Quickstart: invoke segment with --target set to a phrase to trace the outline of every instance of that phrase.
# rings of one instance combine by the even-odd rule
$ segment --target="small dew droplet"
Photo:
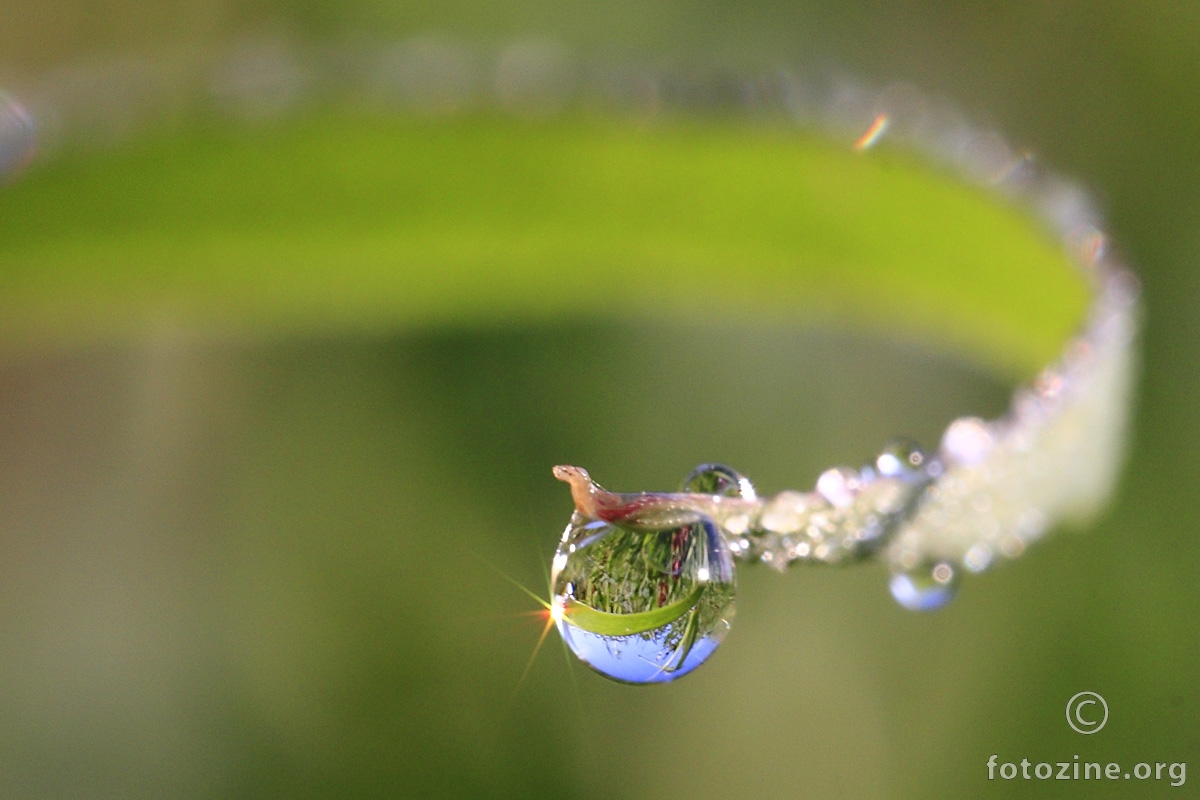
[[[864,482],[860,473],[849,468],[841,467],[827,470],[820,475],[816,484],[816,490],[827,502],[836,507],[848,507],[853,503]]]
[[[756,491],[750,481],[735,470],[725,465],[709,463],[697,466],[683,481],[682,492],[729,497],[736,497],[752,501],[757,499]]]
[[[994,555],[993,550],[986,544],[981,542],[976,544],[969,549],[963,558],[963,564],[969,570],[976,573],[984,571],[992,562]]]
[[[941,444],[941,451],[947,460],[965,466],[973,466],[982,462],[990,452],[994,444],[994,436],[987,422],[977,418],[963,418],[953,421],[944,434]]]
[[[940,562],[931,566],[917,567],[911,570],[894,574],[889,583],[889,588],[894,599],[906,609],[914,611],[932,611],[942,608],[953,598],[957,590],[959,575],[949,563]]]
[[[926,456],[918,444],[910,440],[897,438],[888,443],[876,460],[875,466],[880,475],[886,477],[915,477],[926,463]]]

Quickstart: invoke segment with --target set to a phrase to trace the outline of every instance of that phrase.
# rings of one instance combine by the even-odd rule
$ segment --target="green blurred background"
[[[876,85],[900,79],[947,97],[1097,193],[1116,243],[1145,280],[1144,367],[1127,473],[1111,511],[1084,535],[1057,535],[1017,563],[967,582],[955,604],[932,616],[904,613],[888,598],[884,569],[741,571],[738,622],[710,664],[677,684],[645,689],[615,685],[566,660],[553,637],[521,682],[541,626],[533,603],[496,574],[498,569],[537,591],[570,504],[548,467],[578,462],[612,488],[671,488],[695,464],[712,459],[735,465],[766,491],[806,487],[825,466],[868,459],[884,440],[901,431],[931,445],[953,415],[1001,413],[1011,388],[974,363],[900,337],[801,321],[593,315],[471,325],[468,319],[355,329],[297,324],[288,335],[191,337],[168,323],[136,336],[54,343],[15,335],[0,363],[0,789],[4,797],[514,796],[959,797],[966,795],[1128,796],[1127,783],[987,782],[985,760],[1193,761],[1198,750],[1196,485],[1200,478],[1200,424],[1196,423],[1200,308],[1200,7],[1168,2],[864,3],[737,2],[559,3],[206,2],[0,2],[0,83],[20,87],[49,72],[132,54],[153,59],[247,40],[359,42],[436,32],[488,54],[529,35],[557,40],[579,58],[753,71],[779,64],[845,72]],[[1064,724],[1065,701],[1082,689],[1102,693],[1112,714],[1103,732],[1084,739]],[[1178,792],[1164,780],[1135,786],[1141,792]]]

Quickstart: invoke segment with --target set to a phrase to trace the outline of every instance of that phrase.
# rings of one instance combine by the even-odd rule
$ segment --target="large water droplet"
[[[575,513],[556,555],[552,577],[554,614],[561,635],[574,654],[602,675],[621,681],[638,684],[672,681],[696,668],[712,654],[728,632],[734,612],[734,567],[728,548],[714,524],[706,518],[697,523],[660,531],[635,531]]]
[[[889,588],[894,599],[906,609],[914,611],[929,611],[936,610],[946,605],[955,595],[959,580],[958,572],[948,563],[940,562],[931,566],[927,565],[893,575],[889,583]]]

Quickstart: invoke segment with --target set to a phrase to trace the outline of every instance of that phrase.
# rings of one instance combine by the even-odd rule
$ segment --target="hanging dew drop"
[[[608,677],[631,683],[667,682],[688,673],[711,656],[728,631],[734,610],[734,585],[732,560],[714,525],[707,519],[675,529],[649,532],[629,530],[610,523],[580,517],[574,520],[562,553],[573,543],[576,550],[568,553],[562,570],[552,575],[558,629],[571,650],[589,666]]]
[[[733,557],[712,517],[678,506],[670,495],[615,495],[597,487],[581,469],[560,467],[555,474],[570,483],[578,506],[553,559],[551,616],[572,652],[601,675],[630,684],[653,684],[677,679],[706,661],[730,630],[734,606]]]
[[[948,563],[940,562],[931,566],[927,565],[893,575],[889,583],[889,588],[894,599],[906,609],[914,611],[933,611],[941,608],[952,600],[957,590],[959,576],[956,570]]]

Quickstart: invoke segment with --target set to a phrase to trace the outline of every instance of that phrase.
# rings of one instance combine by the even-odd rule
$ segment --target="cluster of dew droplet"
[[[858,469],[839,467],[824,471],[812,492],[785,491],[763,502],[758,514],[748,521],[743,531],[726,529],[731,536],[731,549],[740,559],[760,561],[782,571],[796,561],[809,561],[833,564],[860,559],[876,551],[900,522],[907,516],[924,488],[938,474],[939,464],[928,461],[920,449],[912,443],[897,441],[880,455],[874,464]]]
[[[1030,387],[1017,391],[1009,415],[993,422],[969,416],[950,423],[935,454],[929,457],[912,443],[896,442],[862,470],[840,467],[823,472],[812,492],[786,491],[764,501],[757,515],[721,520],[735,558],[763,562],[781,571],[798,562],[843,563],[879,553],[892,569],[891,594],[906,608],[930,611],[951,599],[962,572],[983,572],[1001,559],[1015,559],[1056,524],[1089,518],[1109,496],[1120,464],[1129,390],[1134,366],[1131,343],[1136,329],[1136,288],[1125,273],[1114,271],[1105,278],[1085,333],[1072,342],[1060,362],[1045,369]]]
[[[1122,276],[1116,274],[1107,283],[1086,334],[1074,342],[1061,362],[1044,370],[1032,386],[1017,392],[1008,416],[994,422],[968,417],[951,423],[938,450],[944,473],[928,487],[914,513],[889,544],[885,556],[895,569],[910,571],[941,562],[971,572],[985,571],[999,559],[1014,559],[1052,527],[1063,522],[1082,521],[1094,514],[1110,494],[1121,460],[1128,392],[1134,366],[1131,344],[1136,324],[1134,293]]]
[[[727,112],[788,122],[823,131],[848,144],[858,139],[863,150],[881,140],[902,142],[959,171],[966,179],[1033,199],[1043,216],[1065,220],[1074,229],[1081,215],[1094,218],[1084,192],[1039,170],[1032,153],[1013,147],[995,132],[978,129],[950,104],[899,82],[877,90],[832,69],[814,73],[783,63],[772,69],[747,74],[698,62],[667,67],[652,60],[582,58],[562,42],[546,37],[522,37],[485,48],[443,33],[428,32],[393,40],[359,37],[351,47],[344,41],[315,42],[276,36],[240,39],[217,49],[174,54],[171,58],[151,60],[129,55],[58,69],[12,88],[37,125],[43,151],[67,141],[96,145],[116,144],[141,130],[167,124],[200,110],[254,123],[331,102],[369,106],[371,110],[434,117],[484,110],[539,120],[582,108],[643,119],[680,112]]]
[[[717,517],[732,555],[741,560],[762,563],[782,572],[797,562],[839,564],[863,559],[877,553],[912,515],[928,489],[944,471],[940,460],[928,456],[914,442],[899,439],[890,444],[872,464],[859,469],[840,467],[822,472],[812,492],[785,491],[761,502],[754,512]],[[898,569],[889,586],[895,599],[907,608],[922,611],[940,607],[952,597],[958,573],[946,562],[914,564]],[[725,484],[745,487],[739,496],[756,498],[749,481],[726,466],[703,465],[692,476],[719,474],[731,476]],[[684,483],[684,491],[698,491],[695,479]]]

